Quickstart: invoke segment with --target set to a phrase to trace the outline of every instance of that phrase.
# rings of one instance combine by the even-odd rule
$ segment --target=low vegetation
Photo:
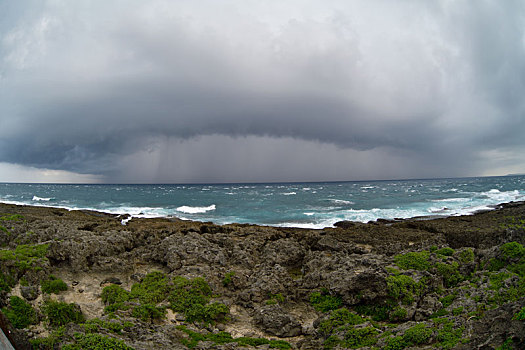
[[[68,286],[67,285],[63,280],[59,279],[52,275],[50,275],[49,278],[41,282],[41,286],[42,292],[49,294],[58,294],[62,291],[66,291],[68,290]]]

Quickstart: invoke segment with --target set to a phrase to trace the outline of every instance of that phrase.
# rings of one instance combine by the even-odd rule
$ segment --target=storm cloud
[[[108,182],[177,182],[300,181],[459,176],[525,172],[525,7],[522,1],[439,1],[244,1],[56,1],[1,2],[0,43],[0,163],[90,175]]]

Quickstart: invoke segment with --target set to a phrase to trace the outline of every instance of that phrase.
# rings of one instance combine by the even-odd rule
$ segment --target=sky
[[[423,178],[498,175],[525,172],[525,1],[319,0],[230,0],[126,1],[0,0],[0,182],[214,183],[223,182],[320,181]]]

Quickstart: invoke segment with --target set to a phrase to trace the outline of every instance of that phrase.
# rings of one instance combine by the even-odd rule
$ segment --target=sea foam
[[[33,196],[32,201],[49,201],[53,198],[42,198],[44,197]]]
[[[212,211],[216,209],[216,205],[212,203],[212,205],[205,207],[201,207],[181,206],[175,209],[177,210],[177,211],[188,214],[196,214],[205,213],[209,211]]]

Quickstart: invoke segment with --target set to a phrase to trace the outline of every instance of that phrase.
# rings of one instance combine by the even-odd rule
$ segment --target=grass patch
[[[455,287],[459,283],[466,279],[459,271],[459,264],[454,261],[449,264],[445,263],[437,263],[435,266],[437,274],[442,275],[444,284],[447,288]]]
[[[131,297],[130,293],[118,285],[113,284],[103,288],[101,296],[102,301],[107,305],[111,305],[128,301]]]
[[[352,327],[347,330],[344,335],[344,339],[341,343],[344,347],[351,348],[358,348],[373,345],[377,343],[377,334],[379,333],[374,327],[358,328],[354,328]]]
[[[132,316],[147,321],[157,320],[165,318],[166,308],[157,306],[160,302],[169,301],[169,308],[184,315],[189,322],[199,322],[210,323],[223,321],[229,313],[229,308],[223,303],[210,303],[212,295],[212,290],[204,278],[189,279],[177,276],[171,280],[167,275],[161,272],[155,271],[146,275],[142,281],[133,285],[130,292],[117,285],[111,285],[104,288],[101,295],[102,301],[107,305],[104,312],[109,313],[133,307]],[[131,302],[140,302],[134,306]]]
[[[191,349],[195,347],[201,341],[210,341],[219,344],[236,343],[241,346],[252,346],[254,347],[262,345],[267,345],[273,349],[280,349],[285,350],[292,349],[291,345],[287,342],[282,340],[271,340],[264,338],[257,338],[245,337],[233,338],[230,333],[224,332],[212,333],[204,334],[192,331],[183,326],[177,326],[177,328],[187,334],[188,338],[182,340],[182,344]]]
[[[144,321],[148,321],[159,320],[165,318],[166,313],[166,309],[163,307],[158,307],[152,304],[142,304],[135,307],[132,312],[132,316],[140,319]]]
[[[443,248],[439,249],[435,251],[435,254],[445,256],[452,256],[454,254],[455,250],[449,247],[445,247]]]
[[[16,281],[12,276],[8,274],[4,274],[0,272],[0,292],[3,291],[10,293],[11,289],[12,288],[16,285]]]
[[[33,349],[58,349],[59,345],[63,340],[65,336],[65,328],[66,327],[62,326],[50,332],[49,336],[44,338],[39,338],[29,339]]]
[[[387,303],[383,305],[377,304],[368,304],[358,305],[353,308],[358,314],[369,316],[373,319],[371,320],[379,322],[389,320],[389,315],[393,307],[393,305]]]
[[[475,255],[472,249],[470,248],[468,248],[460,252],[459,257],[459,261],[462,263],[469,263],[474,261],[475,257]]]
[[[366,321],[360,316],[354,313],[345,308],[341,308],[331,312],[329,319],[322,321],[319,326],[319,330],[323,335],[328,336],[332,335],[334,332],[342,326],[349,325],[355,325],[360,324]]]
[[[387,290],[389,296],[396,300],[401,300],[405,304],[410,304],[414,302],[414,297],[420,295],[424,287],[423,283],[417,282],[409,276],[403,275],[399,275],[395,276],[387,276]]]
[[[133,324],[129,322],[122,323],[115,321],[107,321],[97,318],[86,321],[86,322],[80,326],[83,326],[86,333],[99,333],[101,329],[117,334],[121,333],[123,329],[128,328],[133,326]]]
[[[443,308],[446,308],[452,304],[455,299],[456,299],[457,295],[456,293],[452,293],[439,299],[439,300],[442,304]]]
[[[41,282],[41,286],[42,292],[49,294],[58,294],[62,291],[66,291],[68,288],[67,284],[62,280],[55,277],[56,276],[50,275],[48,279]]]
[[[458,344],[461,339],[463,334],[464,328],[463,326],[459,327],[455,326],[454,323],[446,318],[440,318],[434,320],[438,332],[437,337],[438,342],[439,343],[435,344],[443,349],[452,349]]]
[[[49,244],[45,244],[29,245],[22,244],[17,246],[14,250],[6,249],[0,250],[0,261],[6,261],[11,260],[15,262],[15,266],[23,272],[32,269],[38,269],[41,264],[46,260],[47,260],[46,256]]]
[[[25,328],[31,324],[35,324],[38,321],[36,313],[32,306],[19,297],[15,296],[11,296],[10,298],[8,307],[2,309],[2,311],[9,321],[15,328],[20,329]]]
[[[69,304],[64,302],[60,302],[49,300],[47,300],[42,308],[43,313],[47,316],[49,323],[52,327],[57,327],[66,325],[71,322],[76,323],[80,323],[84,322],[84,317],[81,311],[79,306],[73,303]]]
[[[393,337],[389,339],[386,343],[385,350],[401,350],[407,347],[415,346],[424,344],[428,343],[431,337],[433,332],[433,328],[428,328],[425,324],[421,323],[414,326],[406,330],[402,336]]]
[[[177,277],[174,281],[173,289],[168,298],[170,302],[170,308],[177,312],[183,313],[188,321],[193,322],[193,321],[210,323],[224,320],[229,313],[229,308],[225,305],[221,303],[215,303],[209,304],[211,297],[211,289],[206,281],[202,278],[187,279],[182,277]]]
[[[513,318],[514,320],[525,321],[525,307],[523,307],[519,312],[515,314]]]
[[[270,296],[268,300],[266,300],[265,304],[268,305],[274,305],[279,303],[283,303],[285,300],[284,296],[280,293],[276,294],[270,294]]]
[[[169,280],[167,276],[163,273],[158,271],[154,271],[147,274],[142,281],[142,282],[134,284],[131,289],[131,298],[137,298],[141,303],[146,304],[156,304],[164,300],[168,295],[170,291]]]
[[[411,252],[404,254],[396,255],[394,258],[395,264],[400,268],[404,270],[410,269],[422,271],[428,270],[430,268],[430,264],[429,260],[430,252],[425,250],[420,252]]]
[[[222,281],[223,286],[225,287],[229,286],[232,282],[233,277],[235,274],[235,272],[233,271],[229,271],[231,272],[226,273]]]
[[[63,346],[61,350],[100,350],[104,349],[121,350],[133,350],[133,348],[128,346],[121,340],[98,334],[89,334],[75,333],[74,338],[76,342],[75,344],[68,344]]]
[[[324,289],[320,292],[315,292],[310,295],[310,302],[313,307],[318,311],[322,312],[326,312],[340,308],[342,304],[342,299],[338,296],[333,296],[329,294],[328,290]]]

